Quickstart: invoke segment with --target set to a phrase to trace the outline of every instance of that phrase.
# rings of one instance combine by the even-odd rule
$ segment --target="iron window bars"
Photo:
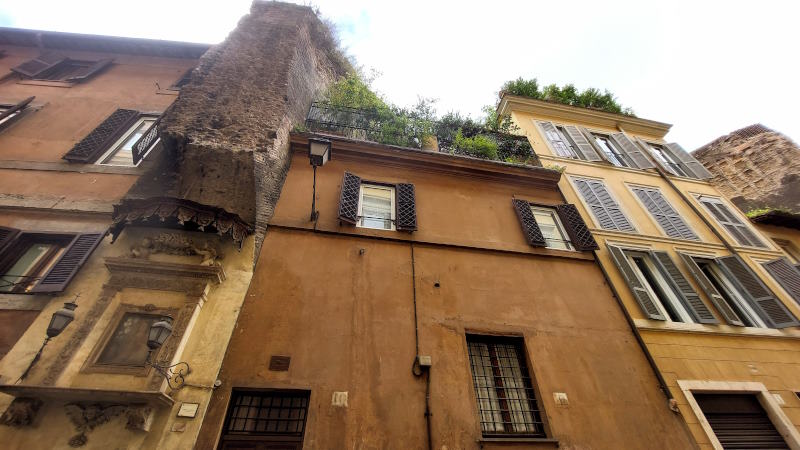
[[[302,439],[305,426],[309,402],[309,393],[300,391],[269,391],[255,392],[251,391],[241,392],[234,391],[226,421],[225,433],[229,435],[265,435],[292,436]]]
[[[469,355],[482,432],[485,437],[504,436],[546,437],[544,425],[525,360],[523,346],[519,339],[499,337],[477,336],[467,336]]]

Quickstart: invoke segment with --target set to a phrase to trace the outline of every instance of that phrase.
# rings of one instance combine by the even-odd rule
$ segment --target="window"
[[[628,285],[633,296],[647,318],[655,320],[667,320],[677,322],[692,322],[710,324],[719,323],[715,316],[702,300],[667,252],[658,250],[647,250],[625,249],[612,245],[607,246],[614,262]]]
[[[786,292],[800,305],[800,267],[793,265],[787,258],[779,258],[774,260],[763,262],[762,265]]]
[[[754,393],[732,393],[693,393],[694,399],[701,410],[714,435],[722,447],[728,449],[790,449]]]
[[[359,220],[357,226],[367,228],[389,230],[394,230],[394,213],[395,191],[394,187],[378,185],[365,184],[361,184],[360,199],[358,213]]]
[[[764,244],[748,226],[740,220],[734,212],[720,199],[706,196],[699,196],[698,199],[709,212],[727,231],[740,245],[765,248]]]
[[[607,135],[596,133],[592,133],[596,145],[603,153],[606,159],[614,165],[621,167],[632,167],[632,165],[626,161],[625,155],[613,140]]]
[[[15,104],[0,104],[0,130],[1,130],[9,126],[23,115],[27,110],[29,104],[33,101],[35,97],[31,96],[20,102]]]
[[[19,293],[59,292],[63,290],[103,237],[103,233],[74,234],[42,232],[25,232],[14,228],[0,227],[0,292]]]
[[[133,159],[133,148],[151,128],[156,121],[158,117],[150,116],[144,116],[139,119],[109,148],[107,152],[98,159],[97,164],[117,166],[136,166]],[[157,137],[154,142],[150,144],[143,157],[159,140]]]
[[[77,163],[134,166],[139,164],[155,146],[159,142],[158,125],[158,116],[127,109],[117,109],[64,155],[62,159]]]
[[[516,436],[545,437],[544,425],[533,387],[532,379],[528,372],[522,340],[518,338],[480,336],[468,335],[467,339],[471,369],[478,406],[481,429],[484,436]]]
[[[695,258],[696,263],[702,272],[720,295],[725,303],[734,315],[735,318],[745,326],[752,327],[759,327],[763,328],[767,326],[734,285],[727,277],[718,265],[712,261],[700,258]]]
[[[666,278],[660,273],[653,260],[648,253],[631,251],[624,251],[626,256],[640,282],[645,288],[652,298],[656,300],[655,304],[662,316],[668,317],[670,321],[677,322],[685,322],[690,323],[694,321],[689,313],[672,290]]]
[[[573,248],[555,209],[551,208],[535,206],[531,206],[530,209],[545,240],[547,248],[551,248],[565,250],[572,250]]]
[[[160,320],[161,315],[133,312],[126,312],[119,321],[96,360],[94,364],[101,365],[143,367],[148,356],[148,347],[143,344],[147,342],[149,330],[152,324]]]
[[[72,236],[24,234],[9,251],[8,259],[2,270],[2,277],[0,277],[0,292],[27,293],[32,292],[38,283],[62,255]]]
[[[599,180],[574,178],[573,180],[577,190],[586,203],[601,228],[611,230],[631,232],[636,230],[624,214],[620,207],[610,194],[603,182]]]
[[[234,390],[227,413],[221,439],[220,449],[257,449],[278,448],[286,450],[293,449],[301,450],[309,405],[309,392],[284,390],[278,391],[242,391]],[[268,444],[280,444],[280,447],[273,447]]]
[[[110,59],[104,59],[91,61],[71,59],[61,54],[54,52],[50,52],[41,55],[34,59],[25,62],[11,69],[13,71],[29,79],[51,81],[80,82],[86,80],[95,75],[111,64],[114,61]]]
[[[691,176],[686,173],[679,160],[672,155],[666,148],[658,144],[646,143],[652,153],[657,159],[668,171],[676,175],[683,176]]]
[[[632,187],[633,191],[642,203],[654,218],[666,235],[674,238],[692,240],[699,240],[697,236],[680,216],[667,201],[658,189],[641,187]]]

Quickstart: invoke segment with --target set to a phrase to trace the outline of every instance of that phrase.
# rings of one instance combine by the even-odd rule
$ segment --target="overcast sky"
[[[638,116],[674,124],[668,138],[691,150],[733,130],[758,122],[800,141],[800,90],[796,84],[800,78],[800,1],[671,1],[667,2],[621,1],[496,1],[476,3],[423,1],[383,2],[360,0],[322,0],[312,3],[337,24],[342,42],[361,65],[381,72],[373,86],[394,104],[409,106],[420,96],[437,98],[439,113],[454,110],[477,117],[483,105],[495,103],[502,82],[519,77],[538,78],[541,84],[558,83],[612,90],[622,105],[632,107]],[[214,43],[221,42],[249,7],[250,0],[201,1],[183,0],[138,0],[135,5],[101,0],[8,0],[0,4],[0,26]]]

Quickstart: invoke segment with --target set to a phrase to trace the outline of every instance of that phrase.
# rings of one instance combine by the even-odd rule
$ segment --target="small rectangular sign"
[[[185,417],[192,418],[196,417],[197,412],[199,407],[199,403],[189,403],[183,402],[181,405],[177,414],[178,417]]]

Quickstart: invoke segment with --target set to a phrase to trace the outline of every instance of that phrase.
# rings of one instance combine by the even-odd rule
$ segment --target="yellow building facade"
[[[800,306],[768,271],[769,264],[785,256],[784,251],[757,228],[707,181],[708,175],[703,166],[678,146],[663,140],[671,126],[665,123],[529,99],[503,93],[498,113],[509,116],[527,137],[544,166],[564,170],[559,186],[568,202],[576,204],[600,247],[596,256],[646,354],[656,366],[670,407],[683,417],[700,449],[720,449],[737,442],[746,442],[752,448],[800,448],[800,327]]]

